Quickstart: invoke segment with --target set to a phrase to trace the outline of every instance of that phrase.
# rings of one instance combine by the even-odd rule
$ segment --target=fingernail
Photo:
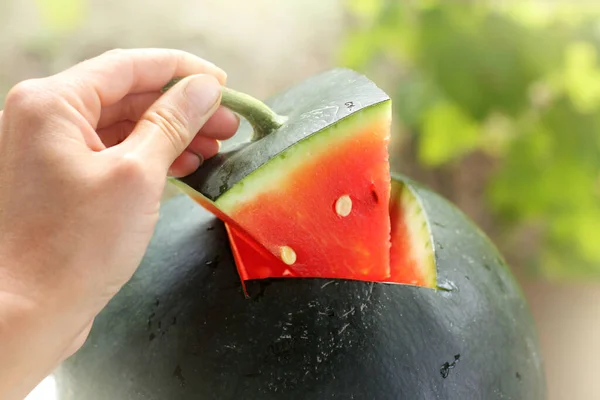
[[[204,160],[204,158],[202,154],[198,153],[193,153],[198,157],[199,161],[199,166],[201,166],[203,164]]]
[[[186,86],[184,90],[185,95],[188,101],[189,110],[192,116],[198,118],[202,118],[213,109],[219,100],[221,95],[221,86],[217,80],[217,79],[209,75],[199,75],[189,78]]]

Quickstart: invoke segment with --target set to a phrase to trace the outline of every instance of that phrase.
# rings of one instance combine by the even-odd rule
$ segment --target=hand
[[[21,82],[7,94],[4,112],[0,114],[0,391],[4,398],[22,398],[58,364],[82,345],[96,315],[130,278],[139,264],[150,241],[159,213],[159,206],[167,175],[179,176],[191,173],[206,159],[218,153],[220,139],[232,137],[240,123],[233,113],[219,106],[221,89],[226,79],[225,73],[214,65],[184,52],[152,49],[111,51],[51,77]],[[161,96],[160,89],[173,78],[189,75]]]

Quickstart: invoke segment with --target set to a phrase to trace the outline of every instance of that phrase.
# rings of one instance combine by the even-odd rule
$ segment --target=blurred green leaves
[[[563,83],[564,81],[564,89],[571,100],[576,107],[583,112],[593,112],[598,109],[600,102],[600,66],[597,53],[595,48],[592,44],[584,42],[576,42],[569,45],[566,50]]]
[[[424,111],[421,138],[421,145],[419,149],[419,157],[427,166],[433,166],[442,164],[460,157],[477,147],[480,138],[479,131],[479,127],[469,116],[464,114],[461,109],[451,102],[441,102]]]
[[[356,23],[347,38],[341,54],[344,65],[387,79],[382,84],[393,97],[395,117],[405,132],[417,140],[419,162],[426,167],[441,167],[457,161],[472,151],[483,151],[496,160],[499,167],[486,188],[488,205],[500,222],[515,226],[533,224],[543,227],[543,245],[535,267],[544,275],[554,277],[600,277],[600,22],[600,4],[559,2],[547,3],[521,0],[498,2],[475,1],[451,2],[432,0],[399,1],[387,0],[347,0]]]
[[[67,32],[79,27],[84,22],[85,0],[34,0],[42,22],[51,33],[62,33]]]

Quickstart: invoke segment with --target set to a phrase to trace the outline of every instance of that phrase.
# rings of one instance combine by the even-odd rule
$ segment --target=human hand
[[[159,215],[159,206],[167,175],[180,176],[193,172],[202,161],[218,153],[218,139],[227,139],[236,132],[239,121],[233,113],[219,106],[221,91],[226,79],[225,73],[214,65],[187,53],[170,50],[113,50],[51,77],[20,83],[7,94],[4,112],[0,112],[0,355],[0,392],[7,398],[22,398],[59,363],[79,348],[87,336],[94,317],[131,277],[145,253]],[[161,96],[160,89],[173,78],[189,75]]]

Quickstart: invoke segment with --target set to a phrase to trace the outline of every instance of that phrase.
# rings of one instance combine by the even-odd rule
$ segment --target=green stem
[[[221,104],[225,107],[239,114],[247,120],[253,128],[254,134],[253,141],[264,137],[281,127],[288,117],[278,115],[274,111],[261,101],[251,96],[226,87],[222,87],[222,95]],[[169,82],[163,89],[164,92],[176,84],[181,78],[176,78]]]

